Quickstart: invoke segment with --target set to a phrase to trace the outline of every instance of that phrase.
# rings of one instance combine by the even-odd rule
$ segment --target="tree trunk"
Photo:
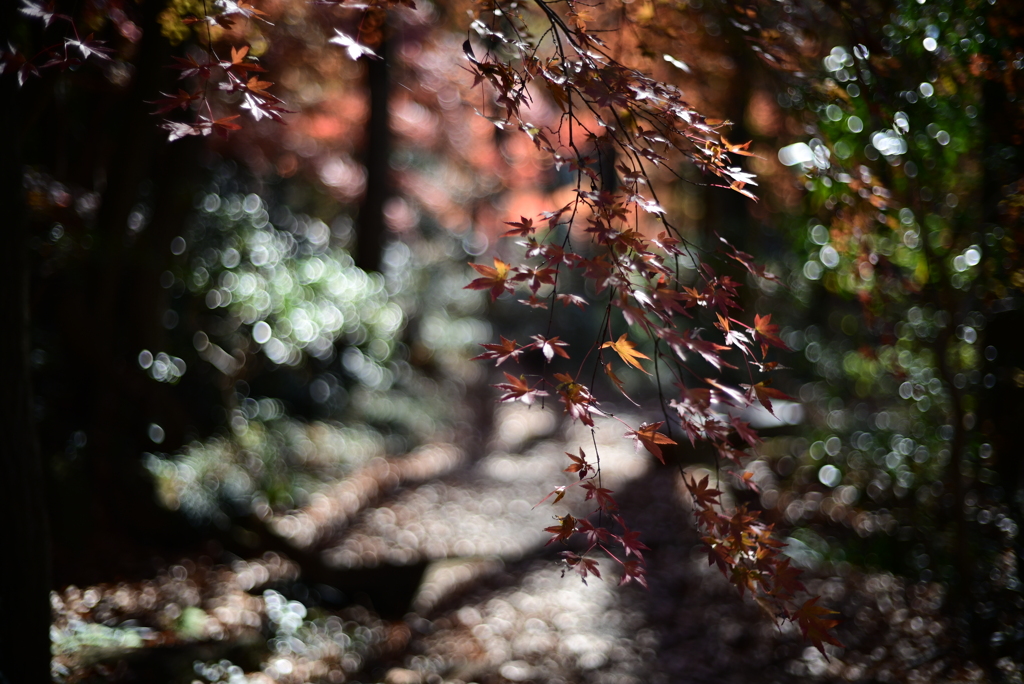
[[[367,172],[366,191],[359,210],[358,218],[355,261],[357,266],[368,271],[379,271],[385,236],[384,205],[392,193],[390,167],[391,136],[389,115],[390,93],[390,68],[388,62],[389,41],[385,38],[378,49],[381,59],[368,61],[366,77],[370,101],[370,112],[366,130],[364,154],[364,162]]]
[[[50,680],[50,542],[45,496],[45,473],[41,460],[36,436],[30,359],[32,334],[29,291],[31,257],[29,224],[22,188],[22,146],[24,138],[23,111],[39,85],[31,83],[21,90],[12,74],[0,76],[0,125],[6,134],[0,159],[0,204],[4,213],[3,231],[4,245],[0,252],[0,394],[0,549],[3,555],[0,564],[0,674],[0,682],[15,684],[45,682]],[[9,3],[0,15],[0,45],[7,46],[7,39],[19,21],[14,3]]]

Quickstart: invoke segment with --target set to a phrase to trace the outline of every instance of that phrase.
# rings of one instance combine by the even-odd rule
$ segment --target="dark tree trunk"
[[[0,682],[15,684],[45,682],[50,679],[50,544],[45,495],[45,471],[41,462],[36,434],[30,360],[31,330],[29,283],[31,261],[29,224],[22,188],[22,147],[24,136],[23,112],[35,92],[33,85],[20,90],[12,74],[0,76],[0,125],[6,134],[0,159],[0,206],[3,212],[3,246],[0,250],[0,440],[0,617]],[[7,45],[8,34],[19,22],[14,3],[9,3],[0,14],[0,45]]]
[[[379,271],[385,236],[384,205],[391,194],[390,152],[392,145],[389,114],[390,94],[389,40],[384,40],[378,50],[382,60],[368,60],[366,78],[370,101],[370,112],[365,135],[364,163],[367,171],[367,182],[365,195],[359,209],[355,261],[360,268],[369,271]]]

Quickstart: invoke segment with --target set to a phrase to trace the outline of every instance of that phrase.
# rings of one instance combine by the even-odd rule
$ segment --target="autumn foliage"
[[[725,240],[709,236],[713,251],[683,233],[663,198],[667,181],[680,178],[683,165],[697,169],[703,181],[744,202],[754,202],[755,177],[738,164],[751,154],[747,144],[728,141],[729,122],[708,117],[689,104],[677,87],[634,66],[634,51],[623,48],[624,33],[637,23],[641,3],[518,3],[494,0],[478,3],[462,50],[483,101],[481,113],[502,130],[521,134],[558,170],[576,179],[573,196],[537,215],[510,222],[504,236],[518,250],[515,260],[492,255],[486,263],[474,263],[475,277],[466,287],[487,292],[492,300],[512,296],[527,308],[547,311],[547,326],[524,343],[503,337],[478,356],[505,370],[499,400],[541,405],[556,399],[570,419],[588,426],[613,425],[661,463],[675,465],[664,452],[682,441],[710,446],[720,467],[715,479],[682,476],[709,561],[744,595],[749,593],[773,620],[790,620],[824,654],[824,644],[841,645],[830,632],[837,623],[815,597],[806,598],[800,574],[780,552],[782,544],[756,510],[725,505],[719,483],[730,477],[740,488],[754,486],[744,463],[760,438],[739,413],[752,405],[773,413],[773,400],[788,398],[769,377],[786,348],[771,317],[741,309],[740,283],[725,272],[738,265],[753,278],[774,279],[764,267]],[[264,11],[243,1],[211,2],[207,13],[168,17],[167,22],[186,27],[202,52],[173,59],[180,86],[149,104],[170,141],[213,133],[226,137],[250,120],[285,122],[288,105],[272,92],[274,79],[253,55],[252,40],[271,26]],[[614,492],[602,486],[600,454],[581,448],[568,456],[569,484],[557,484],[548,499],[555,504],[572,495],[593,507],[589,516],[562,515],[547,529],[552,543],[571,547],[561,553],[566,567],[584,579],[602,575],[601,556],[614,562],[621,583],[646,585],[643,535],[619,514]],[[107,60],[105,44],[80,34],[72,19],[35,0],[23,0],[23,14],[66,27],[63,40],[33,56],[4,52],[2,65],[22,82],[47,69],[68,68],[86,60]],[[328,2],[357,17],[356,31],[338,29],[331,42],[349,59],[374,59],[386,12],[413,7],[411,0],[372,0],[367,3]],[[651,378],[658,400],[637,405],[641,421],[633,424],[603,408],[597,377],[600,372],[625,399],[631,373]],[[599,323],[588,348],[572,349],[559,328],[559,312],[569,306],[598,311]],[[541,374],[509,369],[530,352],[539,352],[545,366]],[[546,101],[557,114],[538,124],[537,103]],[[731,371],[742,371],[747,382],[735,382]],[[119,30],[132,32],[125,18]]]
[[[472,264],[479,276],[466,287],[490,292],[492,299],[524,290],[521,305],[550,310],[549,329],[557,325],[559,305],[596,306],[604,310],[591,348],[571,353],[559,338],[536,335],[527,345],[503,338],[477,358],[503,364],[531,350],[541,351],[546,364],[562,356],[561,370],[530,377],[506,372],[500,400],[532,403],[549,395],[558,397],[569,417],[595,429],[597,420],[623,420],[603,410],[593,387],[600,370],[631,403],[620,375],[629,372],[655,376],[659,402],[639,409],[665,418],[625,426],[624,435],[665,464],[662,446],[676,445],[675,435],[710,444],[741,487],[753,487],[749,473],[742,473],[748,449],[760,440],[739,412],[755,403],[773,413],[772,399],[789,398],[765,375],[779,365],[768,357],[770,348],[787,349],[769,315],[742,313],[737,282],[711,265],[713,258],[737,263],[758,279],[775,277],[723,239],[717,254],[709,254],[684,236],[659,201],[656,171],[689,161],[716,185],[752,200],[753,177],[734,165],[733,157],[748,155],[747,145],[732,144],[721,134],[727,123],[708,119],[685,102],[678,90],[620,62],[595,27],[608,24],[607,8],[568,4],[563,15],[544,2],[525,9],[500,5],[501,22],[478,20],[472,25],[486,49],[467,39],[464,49],[480,86],[490,86],[498,112],[496,126],[519,129],[537,148],[576,176],[576,192],[571,201],[534,217],[522,217],[504,234],[522,249],[522,258],[510,264],[495,256],[492,265]],[[801,600],[800,571],[779,553],[783,544],[772,536],[773,527],[745,506],[729,510],[707,476],[698,481],[683,474],[710,562],[743,594],[749,592],[773,619],[793,620],[816,648],[840,644],[829,632],[837,623],[814,597]],[[599,453],[592,464],[582,447],[566,469],[580,479],[551,493],[556,504],[575,486],[593,506],[597,522],[567,514],[547,529],[554,544],[582,539],[580,549],[562,552],[567,566],[584,578],[601,575],[594,554],[599,552],[619,565],[621,581],[645,584],[643,542],[618,514],[613,492],[602,486]],[[541,127],[530,122],[528,107],[545,92],[561,109],[556,124]],[[744,365],[751,382],[733,385],[720,372]],[[565,287],[570,270],[588,284],[578,292]],[[639,339],[653,348],[653,358],[638,348]],[[675,387],[675,397],[664,396],[668,383]]]

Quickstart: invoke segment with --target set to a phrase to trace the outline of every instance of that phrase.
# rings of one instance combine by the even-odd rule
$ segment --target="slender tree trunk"
[[[30,359],[32,330],[29,291],[31,260],[29,223],[22,188],[23,112],[36,84],[19,89],[12,74],[0,76],[0,123],[6,135],[0,155],[0,206],[3,212],[2,228],[3,244],[0,255],[0,436],[0,607],[0,683],[18,684],[50,681],[50,544],[45,495],[45,476],[36,436]],[[12,2],[0,14],[0,44],[7,46],[8,34],[19,21]]]
[[[391,137],[389,113],[390,93],[389,41],[385,39],[381,44],[378,51],[382,59],[368,61],[366,78],[370,99],[370,115],[367,123],[364,154],[364,164],[367,170],[367,182],[365,195],[359,209],[355,261],[360,268],[370,271],[379,271],[385,236],[384,205],[392,192],[390,167]]]

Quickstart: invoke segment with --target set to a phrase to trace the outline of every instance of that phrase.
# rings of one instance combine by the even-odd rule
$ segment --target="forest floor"
[[[300,565],[273,551],[253,560],[186,559],[144,582],[66,589],[54,595],[55,678],[60,681],[277,682],[281,683],[370,681],[405,684],[532,682],[657,683],[662,682],[933,681],[937,678],[972,679],[977,673],[953,669],[942,653],[945,625],[937,616],[941,597],[936,586],[908,585],[882,574],[810,579],[807,588],[843,614],[839,635],[849,649],[832,649],[826,660],[789,625],[780,628],[748,597],[743,600],[701,553],[678,472],[657,465],[617,431],[587,429],[562,422],[552,411],[501,406],[482,457],[474,458],[449,443],[425,447],[401,459],[371,461],[363,470],[271,526],[304,543],[296,557],[315,549],[325,565],[362,582],[348,599],[322,583],[302,578]],[[559,562],[558,547],[543,530],[556,514],[587,515],[581,493],[571,490],[559,505],[537,504],[556,487],[573,482],[562,470],[579,447],[600,452],[605,487],[612,489],[630,526],[643,532],[649,587],[619,586],[614,562],[601,561],[602,580],[591,577],[586,584]],[[396,598],[411,580],[412,600],[394,615]]]

